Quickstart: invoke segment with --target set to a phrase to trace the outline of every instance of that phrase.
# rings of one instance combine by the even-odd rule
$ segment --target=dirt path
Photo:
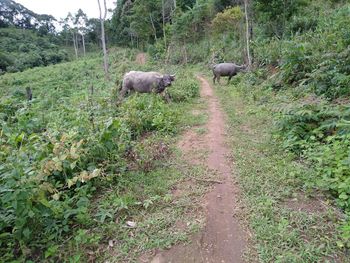
[[[138,53],[136,56],[136,63],[141,64],[139,65],[144,65],[146,62],[147,58],[146,53]]]
[[[205,196],[205,209],[206,221],[204,229],[193,237],[191,244],[174,246],[170,250],[159,253],[151,262],[154,263],[189,263],[196,262],[200,263],[204,262],[217,263],[236,263],[243,262],[242,255],[247,243],[246,239],[247,233],[240,224],[239,220],[236,216],[236,211],[240,209],[238,201],[239,190],[232,178],[232,169],[228,159],[229,153],[229,149],[226,145],[225,122],[218,100],[213,93],[213,89],[203,77],[197,76],[201,83],[201,97],[205,98],[208,102],[208,107],[209,120],[205,127],[208,132],[204,135],[199,135],[190,130],[183,137],[179,145],[185,156],[188,156],[190,162],[196,164],[200,163],[217,172],[217,179],[223,183],[215,184],[214,188]],[[208,157],[201,159],[192,154],[193,150],[199,148],[209,151]]]

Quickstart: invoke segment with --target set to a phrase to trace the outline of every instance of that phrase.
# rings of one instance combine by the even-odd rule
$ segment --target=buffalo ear
[[[172,74],[171,76],[170,74],[170,78],[173,82],[175,79],[176,74]]]

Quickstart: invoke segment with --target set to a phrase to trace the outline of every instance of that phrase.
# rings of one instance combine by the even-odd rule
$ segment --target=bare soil
[[[144,65],[146,63],[147,59],[146,53],[138,53],[136,56],[136,63],[141,64],[139,65]]]
[[[190,244],[182,244],[174,246],[168,250],[157,253],[151,262],[154,263],[179,263],[196,262],[200,263],[204,262],[217,263],[236,263],[243,262],[242,256],[247,244],[247,238],[248,234],[236,213],[240,210],[239,188],[232,176],[234,172],[229,156],[230,151],[226,143],[225,122],[224,115],[209,83],[203,77],[197,76],[201,83],[201,96],[208,101],[208,108],[209,120],[205,127],[208,133],[200,135],[190,130],[184,134],[178,145],[187,161],[193,164],[199,164],[205,166],[209,169],[215,171],[216,177],[213,181],[213,188],[205,196],[203,200],[206,220],[204,228],[192,237]],[[200,183],[193,180],[191,183]],[[203,156],[203,152],[208,153]]]

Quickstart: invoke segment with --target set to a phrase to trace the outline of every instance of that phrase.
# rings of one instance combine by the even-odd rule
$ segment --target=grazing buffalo
[[[163,93],[166,87],[170,86],[175,79],[175,75],[163,74],[156,72],[130,71],[124,75],[123,81],[121,87],[120,95],[122,99],[128,91],[133,91],[144,93],[152,93],[150,92],[159,93]]]
[[[217,80],[220,85],[220,77],[223,76],[229,76],[227,84],[229,82],[233,76],[235,76],[237,73],[242,72],[246,70],[246,67],[247,66],[243,65],[240,66],[233,63],[221,63],[213,66],[212,71],[213,69],[214,78],[213,76],[213,81],[214,85],[215,83],[216,78]]]

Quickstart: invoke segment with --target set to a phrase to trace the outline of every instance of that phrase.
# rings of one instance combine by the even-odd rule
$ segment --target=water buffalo
[[[220,77],[223,76],[229,76],[227,84],[229,82],[233,76],[240,72],[245,71],[246,67],[247,66],[243,65],[240,66],[233,63],[221,63],[213,66],[212,68],[214,76],[213,78],[213,82],[215,85],[215,82],[216,78],[218,82],[220,85]]]
[[[121,86],[120,95],[122,99],[128,91],[134,91],[144,93],[152,93],[150,92],[159,93],[163,93],[166,87],[170,86],[175,79],[175,75],[163,74],[156,72],[130,71],[124,75],[123,80]]]

